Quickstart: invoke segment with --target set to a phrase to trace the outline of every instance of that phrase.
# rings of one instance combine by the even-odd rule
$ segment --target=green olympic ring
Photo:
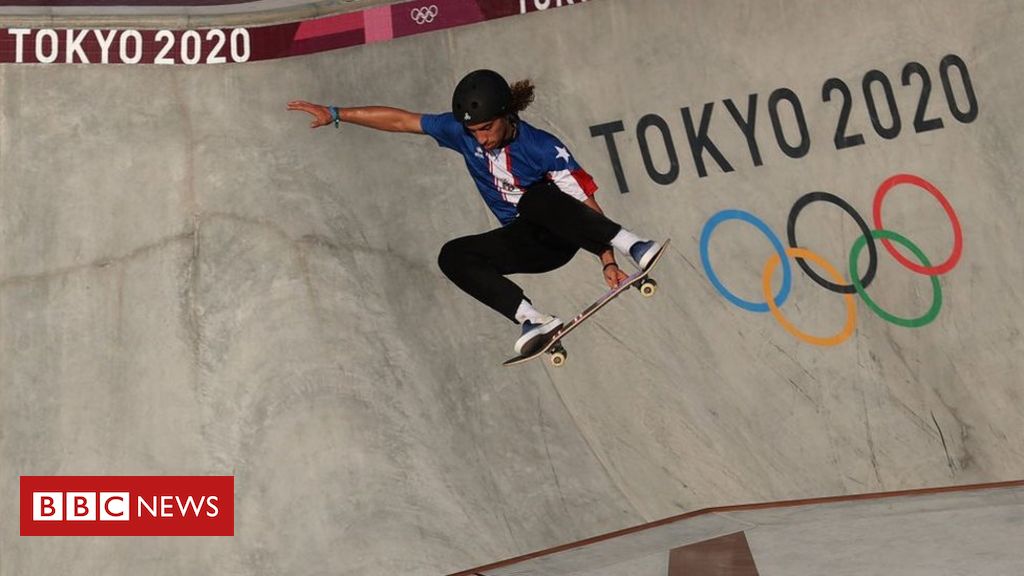
[[[861,251],[866,244],[867,240],[866,236],[861,236],[854,243],[851,249],[849,264],[852,284],[867,306],[880,317],[887,321],[900,326],[911,328],[921,327],[930,323],[938,316],[942,305],[942,295],[941,286],[937,275],[930,275],[933,291],[933,303],[930,309],[923,315],[917,318],[906,319],[892,314],[883,309],[868,296],[860,280],[857,263]],[[897,233],[882,229],[870,231],[873,238],[892,240],[908,248],[925,268],[932,265],[922,250],[908,239]]]

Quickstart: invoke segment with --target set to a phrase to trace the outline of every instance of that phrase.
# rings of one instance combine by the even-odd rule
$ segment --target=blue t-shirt
[[[483,149],[476,140],[451,113],[422,115],[421,126],[424,132],[434,138],[440,146],[457,151],[463,156],[467,167],[482,197],[502,225],[510,223],[517,217],[517,205],[527,187],[545,180],[553,182],[564,192],[582,201],[594,194],[598,189],[592,177],[582,169],[559,139],[519,119],[517,136],[506,147],[489,151]]]

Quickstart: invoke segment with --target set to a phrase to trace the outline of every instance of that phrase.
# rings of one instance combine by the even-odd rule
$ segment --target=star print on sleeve
[[[547,178],[552,182],[563,192],[581,201],[585,201],[597,191],[597,187],[591,176],[582,169],[571,156],[567,148],[559,142],[555,142],[554,149],[556,153],[554,165],[548,169]]]
[[[561,146],[555,146],[556,152],[556,158],[563,160],[568,163],[571,157],[568,151],[565,147]]]

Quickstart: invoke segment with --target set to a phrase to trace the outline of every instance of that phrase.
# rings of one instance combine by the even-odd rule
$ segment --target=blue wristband
[[[334,124],[335,128],[339,128],[341,120],[339,114],[339,108],[335,106],[328,106],[330,113],[331,111],[332,120]]]

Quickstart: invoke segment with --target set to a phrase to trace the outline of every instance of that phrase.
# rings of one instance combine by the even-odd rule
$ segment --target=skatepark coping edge
[[[837,496],[730,505],[706,508],[669,517],[651,522],[534,552],[451,574],[447,576],[484,576],[485,572],[576,549],[703,516],[734,512],[802,507],[828,504],[883,500],[888,499],[993,490],[1008,488],[1024,488],[1024,479],[1011,481],[938,487]]]

